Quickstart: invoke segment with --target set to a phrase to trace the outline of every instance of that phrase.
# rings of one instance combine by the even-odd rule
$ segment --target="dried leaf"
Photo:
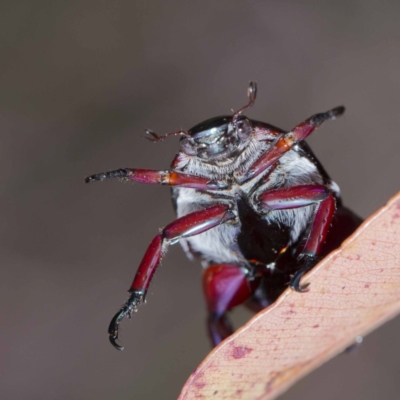
[[[400,313],[400,193],[385,206],[368,219],[342,246],[327,257],[304,278],[302,282],[312,282],[308,293],[297,293],[287,289],[276,303],[255,316],[244,326],[210,353],[191,376],[182,389],[179,399],[184,400],[203,398],[230,399],[273,399],[302,377],[354,343],[358,336],[363,336]]]

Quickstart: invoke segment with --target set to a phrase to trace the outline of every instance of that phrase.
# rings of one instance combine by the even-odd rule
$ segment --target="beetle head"
[[[233,116],[222,116],[209,119],[195,126],[189,130],[185,136],[181,138],[180,143],[181,150],[186,154],[212,161],[234,156],[245,146],[252,132],[252,124],[250,120],[242,115],[243,111],[253,105],[256,97],[257,88],[256,83],[251,82],[248,89],[249,102],[242,108],[234,113]]]
[[[203,159],[212,160],[216,160],[235,155],[236,152],[240,150],[247,141],[252,132],[252,126],[250,120],[243,116],[239,116],[235,121],[231,116],[221,116],[209,119],[197,125],[188,131],[188,136],[182,137],[180,141],[181,150],[188,155],[193,155]]]

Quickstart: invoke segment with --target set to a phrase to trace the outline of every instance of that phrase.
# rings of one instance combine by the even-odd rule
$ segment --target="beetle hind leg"
[[[206,323],[209,337],[211,341],[213,347],[217,346],[221,342],[232,334],[234,331],[230,321],[225,313],[220,314],[216,313],[210,312],[207,318]]]
[[[290,286],[294,291],[303,292],[307,291],[308,284],[304,285],[299,284],[302,277],[306,272],[310,271],[317,262],[323,245],[327,237],[328,231],[334,215],[336,207],[336,201],[333,195],[329,189],[322,185],[313,185],[309,184],[267,191],[259,195],[259,207],[260,211],[264,211],[292,209],[298,208],[315,204],[316,208],[308,234],[306,241],[298,257],[300,268],[294,274],[290,282]]]
[[[258,282],[249,275],[247,270],[238,265],[230,264],[219,264],[211,266],[204,270],[203,277],[203,288],[208,310],[207,327],[212,344],[215,346],[233,333],[232,327],[227,317],[226,313],[234,307],[243,303],[253,294]]]

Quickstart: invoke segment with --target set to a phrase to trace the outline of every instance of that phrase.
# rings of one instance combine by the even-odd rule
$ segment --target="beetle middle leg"
[[[238,265],[230,264],[219,264],[211,266],[204,270],[203,275],[203,289],[207,304],[208,314],[207,323],[209,335],[213,345],[214,346],[218,345],[224,339],[232,334],[233,330],[225,313],[234,307],[243,303],[253,294],[259,279],[253,279],[248,270]]]
[[[330,225],[334,215],[335,209],[335,198],[328,188],[322,185],[300,185],[294,187],[268,191],[263,193],[258,196],[259,204],[259,209],[264,212],[274,210],[292,209],[317,204],[317,208],[307,240],[298,258],[302,266],[294,274],[290,282],[290,287],[294,290],[302,292],[307,290],[308,284],[301,286],[300,281],[303,275],[311,269],[316,263],[322,247],[326,239]]]
[[[117,344],[119,325],[124,317],[130,317],[137,308],[144,300],[152,278],[161,261],[162,256],[166,252],[168,245],[178,242],[181,238],[188,237],[202,233],[227,221],[235,218],[234,214],[230,209],[229,205],[223,204],[211,206],[184,216],[176,220],[163,229],[153,240],[148,248],[136,273],[135,277],[129,290],[129,297],[125,304],[116,314],[110,323],[108,332],[110,341],[117,350],[121,350],[124,348]]]

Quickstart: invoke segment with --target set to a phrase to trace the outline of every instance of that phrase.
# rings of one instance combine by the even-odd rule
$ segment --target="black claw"
[[[345,107],[343,106],[339,106],[327,112],[330,114],[330,119],[333,119],[342,115],[345,113]]]
[[[116,341],[118,338],[117,336],[109,336],[110,343],[112,344],[114,348],[120,351],[123,351],[124,349],[124,347],[119,345]]]
[[[112,345],[118,350],[122,350],[125,348],[121,346],[115,341],[118,339],[118,332],[119,326],[122,320],[125,316],[127,311],[127,307],[125,305],[121,310],[117,312],[111,321],[108,329],[109,339]]]
[[[85,178],[85,183],[90,183],[96,181],[100,181],[104,179],[105,179],[105,177],[103,178],[102,179],[100,174],[96,174],[96,175],[89,176]]]
[[[291,280],[289,285],[292,290],[303,293],[309,291],[308,286],[309,288],[310,283],[307,283],[303,285],[300,285],[301,278],[302,278],[307,271],[308,270],[298,270],[293,276]]]
[[[311,117],[309,121],[311,125],[316,126],[318,126],[327,120],[332,119],[334,119],[344,114],[345,110],[345,106],[340,106],[335,108],[324,113],[320,113],[315,115]]]
[[[309,291],[308,286],[309,288],[310,283],[308,283],[301,285],[300,282],[303,276],[313,268],[319,260],[319,257],[313,255],[301,254],[298,259],[304,262],[301,268],[296,271],[293,275],[289,284],[290,288],[295,291],[300,292],[305,292]]]
[[[116,170],[92,175],[85,178],[85,183],[89,183],[97,181],[102,181],[106,179],[113,178],[124,178],[128,176],[129,174],[129,170],[127,169],[118,169],[120,170]]]
[[[140,292],[132,292],[129,297],[125,304],[114,316],[111,321],[109,325],[108,331],[110,343],[118,350],[122,351],[125,348],[117,343],[118,337],[119,326],[122,321],[124,317],[130,317],[133,311],[135,311],[138,305],[143,302],[144,297],[144,293]]]

